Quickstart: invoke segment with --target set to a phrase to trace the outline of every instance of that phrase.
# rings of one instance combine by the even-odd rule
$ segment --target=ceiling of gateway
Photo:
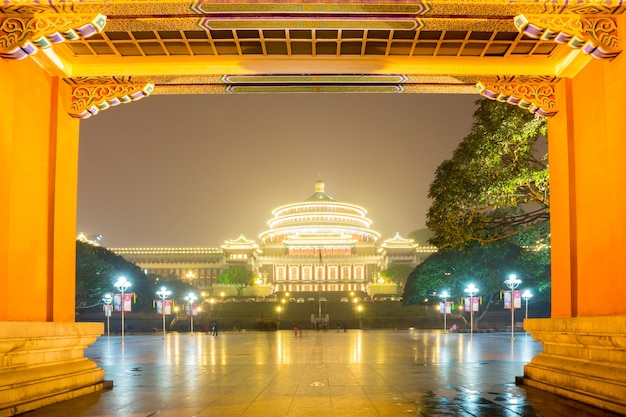
[[[554,42],[531,39],[517,32],[490,31],[464,31],[458,30],[444,31],[378,30],[275,30],[245,30],[172,30],[162,31],[112,32],[108,31],[65,44],[75,56],[161,57],[200,56],[372,56],[466,57],[550,56],[559,45]]]

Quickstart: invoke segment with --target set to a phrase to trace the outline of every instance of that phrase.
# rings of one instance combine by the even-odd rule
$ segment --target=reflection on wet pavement
[[[542,350],[541,345],[524,333],[511,342],[509,334],[487,333],[473,334],[448,334],[441,331],[370,331],[352,330],[347,333],[304,331],[302,337],[295,337],[291,331],[265,332],[225,332],[216,337],[204,334],[169,334],[165,340],[159,334],[127,336],[123,346],[118,337],[102,337],[85,353],[105,371],[106,379],[114,381],[114,389],[80,397],[24,414],[29,417],[72,416],[106,417],[111,416],[139,417],[272,416],[394,416],[403,415],[426,416],[529,416],[546,417],[557,416],[580,417],[613,415],[540,391],[515,385],[515,377],[523,375],[523,366]]]

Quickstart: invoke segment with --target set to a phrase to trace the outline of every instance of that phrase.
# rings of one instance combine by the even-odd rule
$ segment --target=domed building
[[[259,235],[261,242],[260,270],[267,282],[272,282],[276,291],[298,292],[303,291],[366,291],[368,283],[378,272],[380,256],[377,252],[376,241],[380,238],[380,234],[370,228],[372,222],[366,216],[367,212],[363,207],[337,201],[325,192],[325,182],[318,180],[315,184],[315,193],[302,202],[285,205],[272,210],[273,218],[268,221],[269,229]]]
[[[223,291],[232,296],[227,284],[220,284],[217,279],[223,270],[233,267],[247,267],[256,273],[259,285],[246,290],[247,295],[265,295],[278,292],[374,292],[396,294],[399,290],[396,285],[381,278],[379,272],[395,264],[407,264],[416,265],[437,249],[432,247],[420,247],[411,239],[405,239],[398,235],[379,244],[380,234],[370,228],[372,223],[364,207],[338,201],[326,193],[324,181],[317,180],[313,195],[301,202],[284,205],[273,210],[272,217],[267,223],[269,228],[259,235],[260,244],[242,235],[235,239],[228,240],[219,248],[111,248],[112,251],[144,269],[146,273],[161,275],[175,275],[184,281],[205,291],[212,296]]]

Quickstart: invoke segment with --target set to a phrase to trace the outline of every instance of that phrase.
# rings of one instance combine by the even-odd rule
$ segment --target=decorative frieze
[[[79,84],[72,87],[72,93],[69,113],[72,117],[82,119],[88,118],[109,107],[138,100],[147,96],[153,92],[154,85],[150,83],[139,84],[131,83],[111,83],[109,84],[95,84],[91,85],[83,84]]]
[[[554,84],[538,83],[509,83],[505,82],[499,83],[478,82],[477,87],[481,95],[487,98],[516,105],[542,117],[549,117],[554,116],[557,112]]]
[[[531,38],[536,39],[548,40],[567,45],[597,59],[611,59],[616,57],[621,51],[618,40],[618,29],[616,19],[609,16],[552,15],[526,15],[522,14],[515,17],[514,23],[518,31]]]
[[[67,40],[76,40],[82,37],[88,37],[101,32],[106,24],[106,16],[99,14],[70,14],[34,15],[27,16],[18,14],[0,16],[0,58],[19,60],[36,53],[40,49],[44,49]]]

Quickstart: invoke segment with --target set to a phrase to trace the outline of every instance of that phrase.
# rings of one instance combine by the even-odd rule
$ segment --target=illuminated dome
[[[370,229],[371,221],[366,217],[367,211],[363,208],[356,205],[338,202],[325,192],[325,182],[318,180],[315,184],[315,192],[312,196],[300,203],[289,204],[276,208],[272,213],[274,217],[267,223],[270,229],[258,235],[264,244],[273,244],[280,243],[290,246],[311,246],[316,247],[340,244],[344,246],[366,243],[370,244],[375,242],[381,235],[377,232]]]

